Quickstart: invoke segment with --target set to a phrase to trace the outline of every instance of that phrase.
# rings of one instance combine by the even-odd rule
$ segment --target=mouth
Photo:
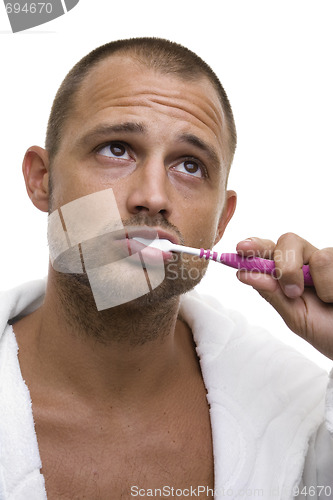
[[[173,243],[180,244],[180,240],[176,235],[172,233],[157,227],[141,226],[125,226],[125,232],[129,240],[136,237],[143,238],[148,240],[153,241],[157,238],[160,239],[167,239]]]
[[[167,239],[173,243],[177,244],[181,243],[179,239],[176,235],[157,227],[152,227],[144,226],[140,227],[136,226],[125,226],[126,236],[126,242],[128,253],[131,255],[135,253],[141,252],[141,255],[145,263],[153,264],[160,263],[161,259],[165,261],[172,259],[172,252],[168,251],[164,252],[164,251],[154,248],[134,240],[137,237],[146,239],[151,243],[156,239]]]
[[[164,230],[155,227],[141,226],[125,226],[124,229],[106,234],[85,242],[81,244],[84,259],[85,269],[92,269],[118,261],[125,259],[136,254],[142,265],[148,264],[155,265],[160,264],[173,257],[171,252],[163,252],[148,245],[156,239],[168,239],[174,243],[178,243],[179,239],[173,234]],[[133,239],[137,237],[143,238],[149,241],[147,245],[140,243]],[[133,263],[137,259],[131,259]]]

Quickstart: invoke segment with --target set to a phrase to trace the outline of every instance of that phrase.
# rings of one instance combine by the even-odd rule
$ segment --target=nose
[[[161,160],[153,159],[138,167],[136,171],[132,176],[130,190],[127,201],[127,209],[132,214],[145,213],[150,216],[162,215],[167,219],[171,213],[170,184],[164,163]]]

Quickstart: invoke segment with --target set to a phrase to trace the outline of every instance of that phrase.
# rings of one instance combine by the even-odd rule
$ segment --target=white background
[[[77,60],[94,48],[111,40],[136,36],[160,36],[182,43],[196,52],[211,65],[220,78],[231,100],[238,130],[238,148],[230,180],[229,187],[237,191],[239,197],[237,213],[217,249],[232,252],[239,240],[255,235],[275,240],[286,231],[296,232],[320,248],[333,245],[332,227],[333,135],[333,74],[332,70],[333,32],[333,9],[330,1],[282,0],[211,0],[203,2],[196,0],[121,0],[81,0],[77,6],[67,14],[47,24],[22,33],[12,34],[3,4],[0,4],[0,52],[1,56],[0,101],[1,146],[0,185],[1,242],[0,253],[0,289],[6,289],[28,280],[44,276],[47,272],[46,215],[38,212],[27,197],[21,173],[21,163],[26,149],[34,143],[43,146],[48,115],[54,95],[64,76]],[[286,342],[293,345],[327,369],[331,363],[287,329],[280,317],[256,292],[237,281],[234,270],[211,262],[209,271],[201,286],[202,290],[216,296],[228,307],[242,311],[252,323],[261,325]]]

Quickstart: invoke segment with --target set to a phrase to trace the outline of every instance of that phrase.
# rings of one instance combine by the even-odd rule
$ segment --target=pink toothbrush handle
[[[219,255],[217,253],[210,250],[205,250],[201,249],[200,256],[207,259],[211,259],[224,264],[230,267],[243,270],[252,270],[263,273],[275,275],[275,265],[274,261],[257,257],[243,257],[235,253],[223,253]],[[304,277],[304,284],[307,286],[314,286],[313,282],[308,265],[303,265],[302,269]]]

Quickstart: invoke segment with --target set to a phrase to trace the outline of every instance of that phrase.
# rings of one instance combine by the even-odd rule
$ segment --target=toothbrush
[[[207,260],[209,259],[223,264],[236,269],[255,271],[268,274],[275,275],[275,264],[273,260],[256,257],[243,257],[236,253],[224,253],[218,254],[218,252],[210,250],[200,249],[175,244],[166,239],[156,239],[152,241],[144,238],[134,237],[133,239],[146,246],[149,246],[165,252],[170,251],[186,253],[198,256]],[[313,282],[308,265],[303,265],[304,284],[308,286],[313,286]]]

